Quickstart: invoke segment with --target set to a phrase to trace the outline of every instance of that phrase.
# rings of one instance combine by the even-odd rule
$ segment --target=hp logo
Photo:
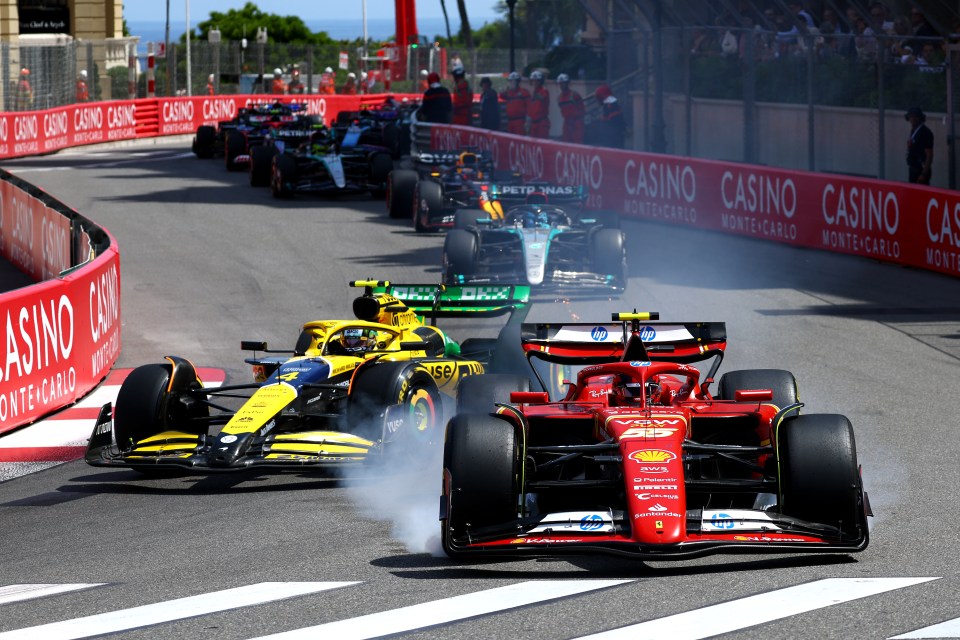
[[[711,524],[718,528],[727,529],[731,529],[734,527],[734,523],[730,515],[724,513],[720,513],[711,517]]]
[[[642,341],[648,342],[654,340],[656,336],[656,330],[651,326],[645,326],[640,332],[640,336]]]
[[[607,330],[601,326],[596,326],[591,331],[591,338],[595,341],[601,341],[605,340],[608,335]]]
[[[603,525],[603,518],[597,514],[590,514],[581,519],[580,526],[580,530],[588,531],[599,530]]]

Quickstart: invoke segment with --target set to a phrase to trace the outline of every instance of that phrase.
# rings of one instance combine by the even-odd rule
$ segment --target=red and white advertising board
[[[589,192],[589,208],[617,211],[622,216],[725,232],[793,245],[851,254],[960,276],[960,195],[952,191],[891,182],[735,164],[648,153],[608,149],[546,141],[466,127],[444,126],[432,129],[432,145],[439,149],[454,149],[467,145],[489,150],[499,168],[520,172],[527,180],[543,180],[556,184],[585,186]]]

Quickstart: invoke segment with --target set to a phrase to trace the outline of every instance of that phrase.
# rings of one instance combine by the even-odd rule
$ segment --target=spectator
[[[816,40],[815,49],[816,55],[819,60],[824,61],[836,58],[841,55],[839,42],[836,36],[836,28],[832,22],[825,20],[819,26],[820,35]]]
[[[433,123],[446,124],[450,123],[453,109],[451,94],[440,82],[440,78],[437,73],[433,72],[428,75],[429,88],[423,94],[420,110],[420,119]]]
[[[294,95],[301,95],[305,93],[305,86],[301,80],[299,65],[294,64],[291,73],[291,79],[288,85],[288,93]]]
[[[530,93],[520,85],[521,76],[518,72],[514,71],[508,75],[508,88],[499,95],[505,103],[505,113],[507,120],[507,132],[522,135],[526,133],[526,123]]]
[[[282,77],[282,70],[279,68],[275,68],[273,74],[273,78],[271,86],[271,94],[278,95],[286,94],[287,90],[287,86]]]
[[[33,103],[34,99],[32,87],[29,80],[30,71],[25,67],[20,70],[20,78],[17,85],[16,98],[16,110],[29,110],[33,108]]]
[[[429,87],[429,83],[427,79],[429,74],[426,69],[421,69],[419,73],[419,87],[420,93],[425,92]]]
[[[319,86],[319,94],[331,95],[335,94],[335,79],[333,69],[330,67],[326,67],[322,73]]]
[[[919,107],[913,107],[906,112],[905,118],[910,124],[911,132],[907,142],[907,149],[906,160],[908,167],[908,178],[910,183],[930,185],[931,169],[933,157],[934,139],[932,132],[925,124],[925,115]]]
[[[85,102],[89,100],[89,92],[87,82],[87,71],[83,68],[79,73],[76,83],[76,102]]]
[[[816,24],[811,14],[803,8],[803,3],[795,0],[787,3],[788,8],[795,18],[800,18],[806,26],[808,30],[816,28]]]
[[[206,94],[209,96],[215,95],[215,74],[209,74],[207,80],[206,90]]]
[[[889,9],[881,2],[877,1],[870,4],[871,26],[878,35],[892,35],[894,32],[894,21],[890,19]]]
[[[481,94],[480,95],[480,126],[485,129],[492,130],[500,130],[500,111],[498,94],[492,88],[492,80],[485,75],[480,81]]]
[[[570,78],[566,73],[560,73],[557,78],[557,83],[560,89],[558,97],[558,106],[563,117],[562,140],[568,142],[582,144],[584,140],[584,126],[585,108],[582,96],[577,92],[570,89]]]
[[[693,29],[691,47],[691,54],[698,55],[719,55],[721,51],[720,45],[715,36],[712,30],[702,27],[698,27]]]
[[[596,143],[600,146],[615,148],[624,148],[626,125],[624,116],[617,99],[613,94],[608,85],[604,84],[596,89],[595,94],[596,99],[601,103],[601,114],[596,126]]]
[[[341,93],[345,95],[356,95],[358,91],[357,86],[357,78],[354,72],[347,73],[345,82],[341,89]]]
[[[533,88],[528,105],[528,116],[530,120],[529,135],[536,138],[548,139],[550,130],[549,111],[550,98],[549,93],[544,87],[544,73],[535,69],[529,77]]]
[[[891,43],[889,49],[894,62],[904,64],[916,64],[916,57],[911,45],[910,47],[912,31],[909,19],[905,16],[898,16],[894,21],[894,38]]]
[[[911,49],[916,53],[921,52],[925,43],[930,39],[940,37],[937,32],[918,8],[914,7],[911,10],[911,22],[913,29],[914,40],[910,44]]]
[[[917,57],[915,63],[919,66],[921,71],[930,72],[941,72],[944,68],[944,60],[938,43],[930,41],[925,41],[922,47],[920,56]]]
[[[461,125],[467,126],[472,124],[473,93],[465,77],[465,72],[464,67],[461,66],[452,68],[452,73],[455,85],[452,99],[453,107],[452,124]]]

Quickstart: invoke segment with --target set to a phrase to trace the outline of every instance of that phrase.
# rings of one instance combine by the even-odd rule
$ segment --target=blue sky
[[[251,0],[263,11],[280,15],[296,15],[305,21],[317,21],[328,17],[340,20],[362,19],[362,0],[347,0],[337,3],[333,0]],[[240,9],[248,0],[170,0],[170,19],[172,23],[181,24],[185,22],[187,4],[192,24],[205,20],[212,11],[227,12],[230,8]],[[166,21],[166,3],[155,0],[125,0],[124,5],[124,15],[128,22]],[[468,7],[472,24],[475,20],[480,24],[499,15],[494,8],[497,4],[496,0],[470,0]],[[366,0],[368,19],[392,17],[394,12],[394,0]],[[442,18],[440,0],[416,0],[417,18]],[[459,23],[456,0],[446,0],[447,8],[452,22]]]

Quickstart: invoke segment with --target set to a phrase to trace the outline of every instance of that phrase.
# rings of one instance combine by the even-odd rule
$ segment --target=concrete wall
[[[668,95],[664,101],[664,118],[666,126],[667,153],[709,159],[741,162],[745,160],[743,107],[741,102],[714,100],[689,100],[692,115],[688,141],[687,120],[688,99],[681,95]],[[875,110],[816,106],[814,112],[814,171],[873,177],[880,177],[881,132],[879,113]],[[810,170],[808,150],[808,113],[806,105],[758,103],[756,115],[756,164],[802,170]],[[885,112],[882,149],[885,180],[906,180],[905,152],[910,129],[901,110]],[[945,113],[928,113],[926,123],[934,133],[935,141],[932,185],[945,188],[949,186],[947,137],[948,131]],[[640,150],[648,149],[642,125],[644,102],[643,93],[635,92],[631,95],[634,115],[633,149]]]

